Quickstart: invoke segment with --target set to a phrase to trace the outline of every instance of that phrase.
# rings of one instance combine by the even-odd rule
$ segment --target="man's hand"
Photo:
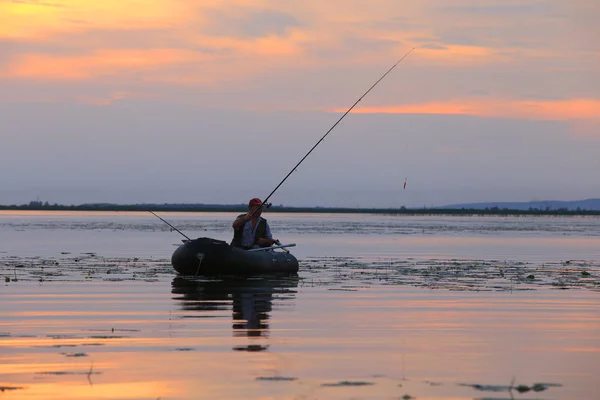
[[[275,242],[271,239],[267,238],[259,238],[257,242],[259,246],[264,247],[270,246]]]
[[[251,220],[252,218],[249,213],[241,215],[240,216],[236,218],[237,219],[233,222],[232,226],[234,229],[238,229],[242,227],[245,223],[246,222]]]

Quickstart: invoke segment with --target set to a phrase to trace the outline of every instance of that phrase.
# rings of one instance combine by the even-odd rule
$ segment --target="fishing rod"
[[[272,204],[266,202],[269,200],[269,199],[288,178],[297,168],[327,136],[362,99],[381,81],[399,64],[415,49],[412,48],[384,74],[353,104],[321,138],[308,152],[290,171],[283,179],[263,201],[261,205],[257,210],[262,208],[265,204],[267,208]],[[255,214],[253,212],[251,215]]]
[[[283,179],[263,201],[260,206],[253,211],[250,215],[253,216],[256,212],[264,207],[269,208],[272,204],[267,202],[269,199],[288,178],[297,168],[312,152],[340,122],[344,119],[346,115],[350,113],[353,108],[382,80],[399,64],[415,49],[412,48],[377,80],[336,122],[307,153],[290,171]],[[183,236],[188,240],[192,240],[171,224],[153,212],[148,211],[157,217]]]
[[[174,230],[179,233],[183,236],[189,241],[191,241],[191,239],[174,226],[162,218],[152,211],[149,210],[150,214],[151,213],[171,227]]]

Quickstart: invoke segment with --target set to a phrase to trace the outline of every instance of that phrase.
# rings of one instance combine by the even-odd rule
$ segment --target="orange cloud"
[[[299,53],[301,50],[299,46],[292,40],[285,38],[274,36],[268,36],[270,37],[260,38],[256,41],[257,51],[260,55],[261,54],[290,55]]]
[[[455,45],[447,45],[449,46],[440,45],[439,48],[418,48],[419,57],[421,57],[439,60],[441,59],[446,60],[453,60],[457,62],[468,60],[474,61],[478,59],[482,61],[488,60],[494,56],[495,56],[494,52],[489,48],[477,46]]]
[[[211,36],[198,34],[194,35],[192,34],[186,39],[188,44],[223,52],[231,51],[232,53],[244,55],[290,55],[302,53],[301,45],[311,40],[307,34],[297,29],[290,29],[286,37],[273,35],[248,39],[243,39],[225,36]]]
[[[104,49],[93,51],[87,54],[74,56],[39,54],[32,53],[15,56],[6,67],[0,69],[0,77],[27,79],[62,80],[69,80],[73,81],[93,79],[101,76],[122,77],[131,81],[132,75],[138,72],[147,73],[142,77],[133,76],[133,80],[140,79],[147,81],[176,84],[207,84],[218,81],[220,76],[226,76],[227,80],[248,78],[254,74],[265,70],[265,56],[279,56],[270,60],[269,66],[286,62],[288,56],[297,55],[303,52],[302,43],[310,39],[301,31],[292,29],[285,37],[273,35],[248,39],[240,39],[229,37],[214,37],[203,35],[197,35],[186,38],[188,46],[199,50],[188,50],[184,48],[130,49]],[[233,61],[240,57],[244,57],[244,67]]]
[[[69,57],[63,57],[32,54],[19,57],[6,69],[5,74],[12,77],[23,78],[57,79],[64,80],[82,80],[104,75],[113,75],[126,72],[135,72],[155,69],[178,63],[195,62],[209,58],[209,56],[196,52],[180,49],[150,49],[146,50],[103,50],[95,52],[89,55]]]
[[[130,99],[156,99],[160,97],[160,96],[153,94],[144,93],[126,92],[113,92],[107,94],[103,96],[89,96],[83,95],[75,96],[74,100],[81,103],[93,105],[98,106],[108,106],[113,104],[119,101]]]
[[[581,119],[593,119],[600,118],[600,100],[594,99],[569,99],[571,100],[541,101],[497,100],[469,100],[457,102],[436,102],[408,105],[373,107],[362,107],[352,110],[355,113],[422,114],[469,115],[484,117],[515,118],[522,119],[562,120]],[[336,108],[335,112],[344,112],[344,110]]]

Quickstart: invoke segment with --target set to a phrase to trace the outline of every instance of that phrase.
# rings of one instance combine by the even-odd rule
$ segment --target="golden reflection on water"
[[[587,398],[595,391],[593,374],[600,362],[600,317],[597,312],[598,292],[545,290],[513,292],[457,292],[392,285],[374,285],[358,287],[329,287],[292,278],[218,281],[174,278],[172,282],[132,282],[115,284],[106,282],[36,284],[27,282],[5,285],[0,293],[0,386],[22,389],[6,390],[0,396],[7,399],[298,399],[399,398],[407,394],[420,399],[510,398],[508,393],[481,392],[458,383],[508,385],[514,377],[517,384],[544,382],[562,384],[540,393],[544,399]]]

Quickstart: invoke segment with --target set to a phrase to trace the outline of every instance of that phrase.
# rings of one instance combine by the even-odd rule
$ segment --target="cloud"
[[[483,61],[492,61],[490,58],[495,55],[492,49],[485,47],[477,46],[455,45],[430,45],[419,50],[419,54],[424,56],[438,59],[441,58],[446,58],[458,60],[461,57],[465,57],[470,58],[470,62],[477,58]]]
[[[17,56],[25,54],[43,54],[57,56],[71,56],[84,54],[90,50],[79,46],[75,46],[67,41],[61,42],[42,42],[30,39],[0,39],[0,67],[3,63],[7,63],[12,59]]]
[[[454,24],[440,23],[432,27],[432,31],[439,40],[448,43],[465,44],[487,46],[495,48],[508,47],[543,50],[547,53],[551,51],[558,58],[569,55],[573,57],[576,52],[585,51],[600,51],[600,45],[596,39],[600,34],[600,26],[596,23],[600,15],[600,9],[596,0],[581,0],[570,2],[559,0],[532,1],[521,0],[513,2],[499,1],[480,2],[476,5],[444,6],[435,9],[436,19],[443,17]]]
[[[155,95],[147,93],[125,92],[112,92],[102,96],[77,96],[74,100],[80,103],[98,106],[106,106],[111,105],[117,102],[125,100],[137,100],[141,99],[148,100],[156,99],[159,97]]]
[[[110,97],[113,92],[147,92],[172,101],[185,100],[198,105],[215,104],[225,107],[246,107],[250,104],[257,109],[324,109],[356,96],[383,69],[415,44],[416,50],[405,63],[399,76],[378,88],[378,94],[364,103],[391,108],[402,98],[418,104],[441,104],[440,109],[465,111],[451,102],[479,94],[501,103],[506,100],[594,98],[600,87],[599,54],[564,47],[565,40],[556,40],[563,30],[583,15],[594,15],[594,1],[578,2],[570,7],[554,0],[509,2],[491,1],[473,10],[463,7],[472,3],[463,1],[450,12],[446,2],[429,0],[407,4],[385,0],[375,0],[368,4],[359,0],[306,3],[299,1],[273,2],[262,0],[218,1],[112,0],[93,2],[86,0],[45,0],[50,3],[68,4],[69,8],[44,7],[22,3],[0,3],[0,77],[4,89],[10,81],[18,84],[13,93],[35,91],[35,86],[55,81],[55,86],[44,86],[45,93],[55,93],[58,98]],[[550,10],[539,15],[532,10],[543,6]],[[203,91],[214,93],[210,99],[202,95]]]
[[[447,46],[433,43],[425,43],[419,46],[420,49],[439,50],[446,50],[448,49]]]
[[[388,17],[375,20],[368,20],[364,25],[372,29],[381,30],[390,30],[394,31],[401,30],[413,30],[416,26],[415,22],[409,18],[401,16],[388,16]]]
[[[67,5],[59,3],[52,3],[36,0],[11,0],[11,3],[20,4],[24,4],[34,6],[50,7],[61,8],[65,8],[68,6]]]
[[[292,27],[300,27],[301,23],[292,15],[281,11],[245,8],[237,8],[225,11],[224,9],[207,10],[203,11],[203,18],[206,22],[202,28],[202,33],[212,36],[221,36],[245,38],[255,38],[273,36],[284,36]]]
[[[148,49],[140,50],[129,49],[125,50],[101,50],[86,55],[67,57],[33,54],[20,56],[6,68],[5,74],[15,78],[26,78],[72,80],[80,80],[93,78],[99,76],[122,74],[135,74],[145,70],[150,70],[160,68],[166,65],[189,62],[196,62],[205,57],[199,53],[185,50],[169,49]]]
[[[358,65],[372,63],[374,59],[381,58],[383,59],[383,55],[396,54],[400,56],[403,50],[405,53],[410,47],[402,42],[401,39],[397,39],[386,37],[361,36],[351,33],[346,36],[338,38],[331,38],[326,41],[311,40],[310,45],[304,47],[305,54],[309,55],[311,59],[322,65],[349,64]]]
[[[462,15],[466,14],[475,15],[509,16],[518,15],[531,15],[535,16],[544,14],[551,10],[551,5],[546,1],[534,0],[536,1],[521,1],[516,4],[506,4],[506,1],[495,3],[493,1],[489,1],[484,4],[462,6],[452,6],[442,7],[440,11],[447,13],[453,13]]]
[[[358,107],[352,112],[368,114],[374,113],[397,114],[430,114],[453,115],[466,115],[490,118],[536,119],[554,121],[562,121],[586,119],[600,119],[600,99],[578,99],[547,101],[536,100],[532,101],[516,100],[506,100],[485,98],[476,100],[438,102],[381,107]],[[336,109],[335,112],[343,112],[343,109]]]
[[[143,78],[147,81],[177,84],[209,84],[227,80],[247,79],[259,73],[265,73],[286,61],[286,57],[295,56],[303,52],[303,42],[308,39],[300,32],[292,31],[286,37],[272,36],[249,38],[214,37],[202,35],[192,35],[179,42],[173,32],[159,30],[133,31],[89,30],[70,40],[46,42],[39,42],[32,40],[6,40],[0,46],[10,50],[0,62],[0,78],[59,80],[88,80],[100,77],[110,77],[119,81]],[[158,43],[166,47],[155,47]]]

